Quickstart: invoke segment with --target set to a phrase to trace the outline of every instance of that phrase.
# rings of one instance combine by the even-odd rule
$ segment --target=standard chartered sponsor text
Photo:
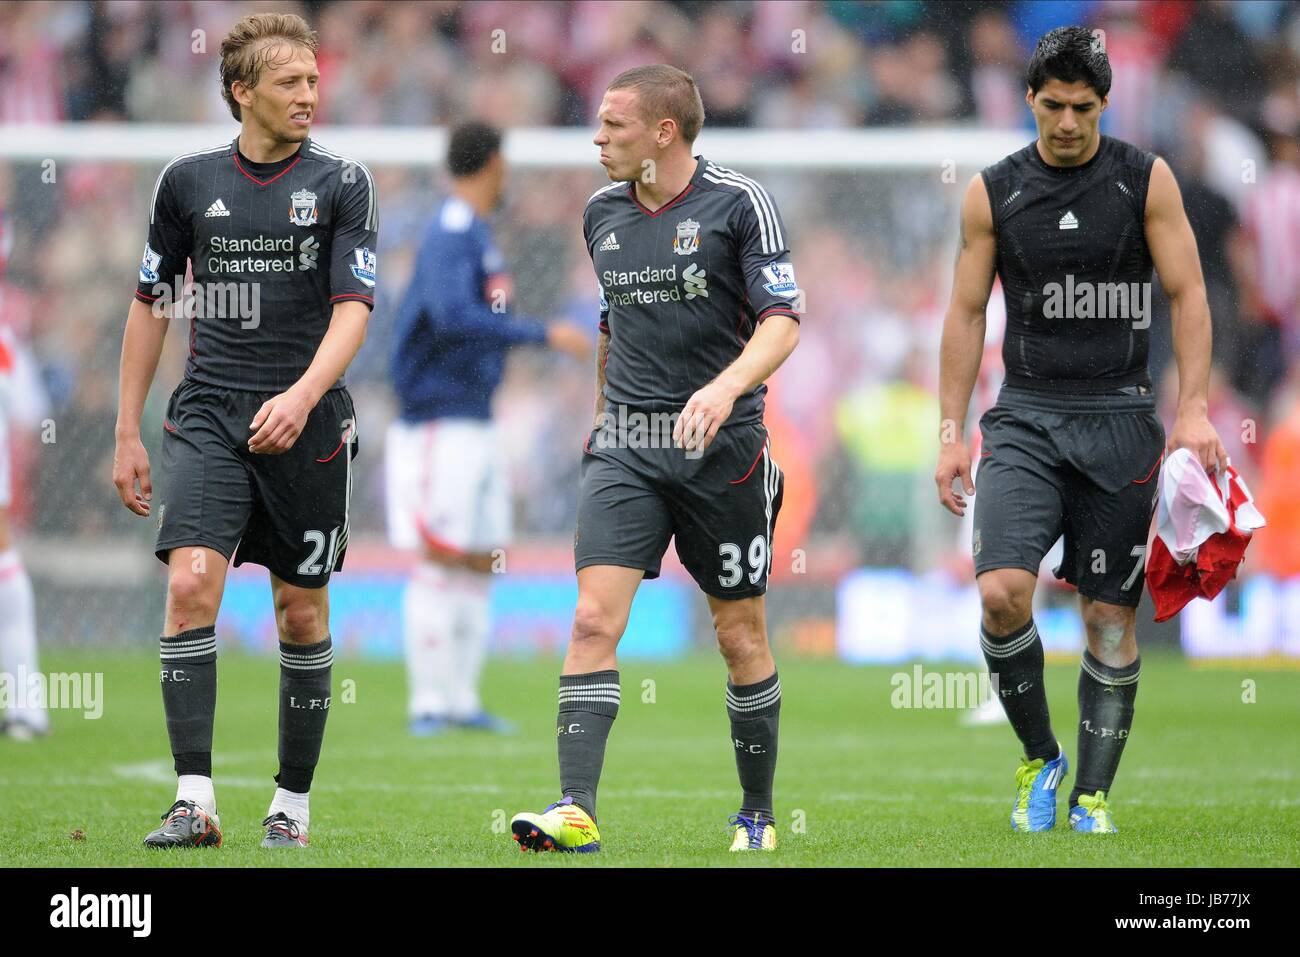
[[[647,266],[639,270],[624,271],[618,270],[604,270],[602,275],[607,301],[612,305],[650,304],[660,302],[680,302],[682,297],[681,289],[677,284],[677,269],[675,265],[665,268]],[[672,284],[666,288],[643,289],[643,284],[658,283]],[[618,287],[634,286],[630,290],[623,292],[616,291]]]
[[[291,272],[295,270],[295,249],[293,236],[277,238],[260,235],[252,238],[233,238],[214,236],[209,238],[209,247],[213,254],[246,253],[277,253],[282,255],[265,257],[246,257],[231,259],[218,255],[210,255],[206,264],[210,273],[244,273]]]

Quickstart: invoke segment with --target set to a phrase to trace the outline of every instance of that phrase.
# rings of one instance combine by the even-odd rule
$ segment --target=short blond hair
[[[233,96],[232,87],[236,81],[250,88],[256,86],[263,71],[270,62],[272,53],[281,41],[309,50],[314,55],[317,50],[317,35],[303,18],[295,14],[263,13],[244,16],[223,40],[220,47],[220,75],[223,97],[236,121],[242,119],[240,106]]]
[[[701,130],[705,117],[703,103],[694,79],[685,71],[666,64],[656,64],[631,68],[618,75],[608,87],[608,91],[628,89],[637,93],[638,110],[646,123],[655,124],[665,118],[673,118],[686,145],[692,144]]]

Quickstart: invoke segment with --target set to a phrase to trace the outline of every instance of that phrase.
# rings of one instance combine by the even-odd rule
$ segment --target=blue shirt
[[[489,282],[504,272],[504,260],[493,239],[490,226],[463,199],[451,197],[444,201],[426,232],[415,261],[412,279],[398,309],[390,373],[400,405],[400,417],[407,421],[423,421],[444,417],[490,418],[491,398],[502,377],[507,349],[517,344],[545,342],[545,326],[537,320],[516,316],[493,302]]]

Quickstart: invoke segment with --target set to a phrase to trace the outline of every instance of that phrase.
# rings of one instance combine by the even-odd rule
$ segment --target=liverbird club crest
[[[699,235],[700,223],[689,218],[677,224],[675,237],[673,243],[673,249],[676,254],[688,257],[699,250]]]
[[[290,223],[299,226],[311,226],[317,222],[316,194],[305,189],[291,194]]]

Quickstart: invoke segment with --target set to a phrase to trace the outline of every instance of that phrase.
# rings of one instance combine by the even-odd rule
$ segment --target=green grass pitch
[[[400,664],[339,659],[334,666],[335,698],[313,792],[312,846],[304,852],[264,852],[258,845],[275,769],[277,663],[228,651],[219,658],[214,770],[225,844],[217,850],[147,851],[139,842],[171,802],[174,788],[154,658],[62,653],[42,661],[48,671],[103,671],[105,713],[96,721],[69,711],[55,712],[53,737],[29,744],[0,739],[0,864],[11,866],[560,866],[1295,866],[1300,864],[1300,779],[1300,672],[1258,670],[1193,670],[1179,656],[1145,656],[1135,724],[1111,799],[1120,832],[1116,837],[1077,835],[1067,828],[1064,811],[1071,775],[1062,787],[1057,830],[1047,834],[1015,835],[1007,825],[1018,748],[1008,726],[964,728],[954,710],[904,710],[891,707],[891,676],[911,666],[858,668],[831,661],[785,660],[780,663],[784,698],[776,795],[780,845],[775,854],[729,855],[726,821],[740,799],[723,700],[724,671],[720,660],[702,656],[671,663],[625,662],[621,670],[624,702],[612,735],[600,791],[602,855],[521,854],[508,833],[508,819],[518,810],[539,810],[557,796],[553,724],[557,661],[493,661],[485,679],[488,706],[519,723],[520,734],[503,738],[465,731],[417,741],[405,732],[405,677]],[[1077,667],[1051,664],[1047,677],[1056,730],[1073,760]],[[1255,703],[1242,702],[1244,680],[1255,681]]]

